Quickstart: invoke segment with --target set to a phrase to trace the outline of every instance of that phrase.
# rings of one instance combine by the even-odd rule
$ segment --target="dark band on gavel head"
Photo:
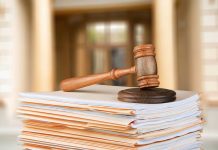
[[[157,74],[157,65],[155,57],[155,49],[153,45],[149,44],[144,44],[146,45],[140,45],[135,47],[133,51],[134,55],[136,69],[138,86],[142,89],[144,88],[153,87],[157,87],[159,86],[159,82],[158,80],[159,76]]]

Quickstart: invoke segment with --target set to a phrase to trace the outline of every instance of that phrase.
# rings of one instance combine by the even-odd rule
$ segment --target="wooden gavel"
[[[133,51],[134,55],[135,62],[135,66],[132,67],[127,69],[113,69],[109,72],[101,74],[90,75],[88,76],[78,77],[66,79],[61,82],[60,87],[63,91],[71,91],[84,87],[102,82],[108,80],[115,80],[123,76],[130,74],[136,73],[137,75],[137,79],[138,85],[141,89],[151,87],[158,87],[159,85],[158,77],[157,72],[157,65],[155,57],[155,51],[153,45],[149,44],[145,44],[147,45],[140,45],[135,47]]]

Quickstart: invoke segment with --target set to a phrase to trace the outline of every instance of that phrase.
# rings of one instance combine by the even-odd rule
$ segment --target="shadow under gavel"
[[[154,46],[150,44],[146,44],[144,45],[140,45],[135,47],[133,51],[134,55],[135,62],[135,66],[132,67],[127,69],[113,69],[109,72],[100,74],[91,75],[87,76],[77,77],[66,79],[61,82],[60,87],[63,91],[67,91],[66,92],[75,90],[84,87],[99,83],[108,80],[115,80],[123,76],[136,73],[137,75],[137,82],[140,89],[152,87],[158,87],[159,85],[158,77],[157,72],[157,65],[155,57],[155,53]]]

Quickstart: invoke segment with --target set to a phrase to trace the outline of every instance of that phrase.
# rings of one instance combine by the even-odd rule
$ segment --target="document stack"
[[[200,107],[199,97],[197,93],[188,91],[176,91],[176,99],[174,102],[157,104],[145,104],[121,102],[117,100],[117,93],[122,90],[128,87],[119,87],[100,85],[94,85],[71,92],[66,92],[60,91],[52,92],[30,93],[22,93],[19,99],[21,103],[18,109],[18,113],[23,121],[23,129],[19,139],[23,145],[23,149],[32,150],[83,150],[152,150],[175,149],[184,150],[197,149],[201,149],[201,143],[200,139],[202,128],[202,113]]]

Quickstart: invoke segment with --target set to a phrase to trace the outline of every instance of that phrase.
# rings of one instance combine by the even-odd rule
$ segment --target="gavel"
[[[75,90],[84,87],[99,83],[108,80],[115,80],[123,76],[136,73],[137,75],[137,82],[140,89],[155,87],[159,87],[159,83],[158,79],[159,77],[157,74],[157,65],[155,57],[155,49],[153,45],[149,44],[144,44],[146,45],[140,45],[135,47],[133,51],[135,62],[135,66],[132,67],[127,69],[113,69],[110,71],[106,73],[91,75],[87,76],[77,77],[66,79],[61,82],[60,87],[63,91],[67,91],[66,92]]]

